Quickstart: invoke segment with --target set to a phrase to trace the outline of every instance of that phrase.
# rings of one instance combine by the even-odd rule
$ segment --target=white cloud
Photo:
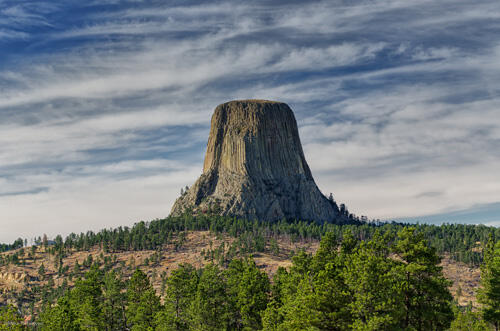
[[[139,2],[130,7],[112,2],[117,11],[94,12],[65,27],[51,29],[12,65],[0,68],[0,215],[5,235],[0,241],[9,241],[18,236],[97,229],[166,215],[181,186],[192,183],[201,171],[201,161],[211,113],[216,104],[232,99],[255,98],[275,99],[289,102],[296,114],[306,155],[318,184],[325,192],[331,192],[353,212],[379,218],[426,214],[499,201],[498,181],[500,125],[497,114],[499,108],[500,46],[496,25],[487,23],[498,17],[499,4],[485,2],[471,4],[466,1],[362,1],[348,5],[335,2],[317,2],[297,5],[216,3],[171,8]],[[23,26],[60,27],[43,14],[61,9],[48,4],[12,7],[0,15],[0,41],[41,37]],[[20,29],[1,28],[6,21]],[[100,156],[88,150],[103,150]],[[119,150],[116,155],[105,150]]]
[[[373,57],[379,51],[383,49],[384,44],[366,45],[347,44],[344,44],[322,48],[306,48],[296,49],[285,55],[278,63],[273,66],[271,70],[279,71],[284,69],[289,70],[316,70],[352,64]]]
[[[6,29],[0,29],[0,40],[5,39],[25,39],[29,36],[28,34],[23,32]]]
[[[500,220],[497,221],[485,222],[484,225],[489,226],[500,227]]]
[[[495,172],[499,163],[482,165],[460,166],[456,168],[426,169],[405,173],[394,173],[390,167],[386,171],[373,176],[356,177],[352,172],[350,176],[335,175],[335,172],[327,173],[317,173],[316,180],[323,192],[333,192],[337,201],[346,203],[351,212],[361,215],[367,215],[372,218],[389,219],[435,214],[474,207],[478,203],[497,203],[500,191],[493,183],[498,182],[498,176]],[[438,195],[417,198],[417,196],[430,190],[441,193]],[[314,160],[309,158],[313,172],[315,171]]]
[[[87,154],[86,150],[95,149],[107,149],[121,147],[141,137],[139,130],[153,130],[160,127],[165,127],[183,125],[191,126],[205,122],[209,112],[182,111],[173,106],[163,108],[131,112],[120,114],[109,114],[78,121],[61,120],[44,122],[37,125],[12,125],[0,126],[0,144],[4,146],[0,152],[0,162],[3,167],[19,165],[26,163],[41,163],[87,161],[93,156]],[[196,131],[190,130],[183,137],[197,140]],[[176,142],[171,142],[171,144],[183,144]]]
[[[52,186],[49,191],[31,195],[25,195],[5,196],[0,198],[0,205],[2,228],[0,235],[0,242],[9,242],[18,237],[31,238],[46,233],[51,237],[61,233],[65,235],[71,232],[81,232],[125,225],[130,226],[141,219],[146,221],[156,218],[167,216],[174,200],[178,195],[180,189],[200,174],[199,167],[184,165],[180,169],[177,165],[174,169],[150,175],[131,177],[121,180],[106,176],[106,172],[101,174],[99,168],[93,169],[93,177],[86,177],[58,175],[50,175],[43,178],[38,178],[38,182],[45,182]],[[123,165],[117,165],[113,175],[130,166],[138,170],[137,165]],[[152,164],[146,164],[145,168],[149,168]]]
[[[334,117],[332,124],[314,122],[301,128],[306,156],[317,179],[318,184],[327,192],[334,192],[340,201],[345,202],[354,212],[367,214],[374,218],[390,218],[422,215],[472,207],[479,203],[492,203],[500,200],[500,191],[495,183],[500,182],[500,176],[496,170],[500,165],[500,155],[495,152],[498,141],[497,133],[500,127],[500,121],[496,115],[500,105],[498,100],[483,100],[450,105],[434,101],[438,98],[446,97],[450,90],[432,86],[422,87],[411,89],[398,88],[392,92],[385,90],[372,95],[343,102],[340,106],[341,111],[360,120],[353,122],[336,122]],[[440,192],[441,194],[415,199],[424,192]]]

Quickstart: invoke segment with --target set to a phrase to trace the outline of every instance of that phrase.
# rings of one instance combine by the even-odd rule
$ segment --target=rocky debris
[[[23,283],[27,281],[27,279],[26,274],[22,273],[16,273],[2,272],[4,273],[0,273],[0,281],[11,283],[11,282],[16,283]]]
[[[196,213],[214,213],[222,215],[232,215],[251,220],[255,219],[271,221],[283,219],[296,219],[334,222],[341,221],[337,206],[323,195],[316,185],[304,156],[294,115],[287,104],[279,102],[260,100],[242,100],[228,102],[217,106],[211,120],[211,126],[202,174],[192,187],[181,195],[176,201],[171,211],[171,215],[179,215],[186,211]]]
[[[26,287],[27,284],[30,279],[30,278],[27,274],[23,273],[13,272],[1,272],[0,275],[0,292],[4,289],[13,289],[20,290]],[[0,300],[0,302],[2,301],[4,300]]]

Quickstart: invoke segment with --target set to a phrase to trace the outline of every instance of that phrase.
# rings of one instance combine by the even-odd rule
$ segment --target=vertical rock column
[[[243,100],[228,102],[217,106],[211,120],[211,126],[204,163],[203,174],[185,194],[177,199],[172,209],[171,215],[179,215],[188,208],[197,213],[214,212],[223,215],[234,215],[249,219],[256,219],[273,221],[284,218],[323,221],[335,221],[338,215],[334,207],[317,188],[304,156],[294,115],[291,109],[285,103],[260,100]]]

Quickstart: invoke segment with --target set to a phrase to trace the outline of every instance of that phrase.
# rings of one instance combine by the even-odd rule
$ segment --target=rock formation
[[[316,185],[304,156],[298,133],[297,125],[293,112],[286,103],[258,100],[230,101],[217,106],[211,120],[211,126],[204,163],[203,173],[193,186],[179,197],[172,208],[171,215],[179,215],[188,210],[195,213],[216,213],[222,215],[233,215],[252,220],[256,219],[263,220],[295,219],[333,222],[339,218],[338,208],[321,193]]]

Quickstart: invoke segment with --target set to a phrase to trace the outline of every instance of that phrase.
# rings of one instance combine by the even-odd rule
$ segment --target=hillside
[[[427,325],[422,329],[445,329],[452,323],[462,323],[461,318],[472,318],[479,323],[483,323],[476,313],[467,308],[470,302],[477,311],[476,297],[479,281],[479,266],[488,258],[491,262],[492,246],[500,237],[500,229],[483,226],[448,224],[438,226],[418,224],[381,223],[341,224],[281,220],[276,222],[254,221],[216,215],[185,215],[137,223],[133,226],[56,237],[51,240],[45,236],[35,238],[36,246],[20,248],[27,241],[19,238],[11,245],[4,245],[0,254],[0,311],[44,325],[41,330],[65,329],[67,322],[75,328],[85,329],[90,322],[97,329],[122,329],[137,325],[161,329],[182,322],[184,329],[203,329],[204,323],[216,323],[209,329],[277,329],[303,329],[312,324],[328,329],[357,329],[374,322],[373,329]],[[174,320],[176,298],[184,298],[182,320]],[[303,309],[311,309],[321,316],[325,308],[332,317],[310,320]],[[5,312],[4,304],[14,304],[16,312]],[[446,317],[427,318],[427,314]],[[146,316],[142,315],[143,308],[150,312]],[[387,307],[380,311],[379,304]]]
[[[82,275],[90,268],[85,261],[92,257],[92,262],[97,261],[106,268],[122,269],[126,277],[130,276],[136,267],[140,267],[150,278],[154,287],[158,294],[162,294],[163,283],[167,276],[182,263],[188,263],[198,268],[203,266],[212,261],[221,261],[228,251],[235,238],[226,234],[215,234],[209,231],[187,231],[180,235],[175,235],[172,239],[172,243],[163,245],[161,249],[151,250],[107,252],[98,246],[93,247],[87,251],[68,250],[62,260],[62,267],[60,268],[57,256],[49,253],[43,246],[33,248],[29,247],[0,254],[4,259],[15,254],[19,257],[19,264],[9,264],[0,267],[0,303],[15,303],[20,300],[27,308],[30,302],[37,296],[37,292],[48,286],[55,288],[62,286],[65,279],[68,286],[72,286],[75,278]],[[289,267],[291,263],[291,256],[300,250],[304,250],[309,253],[314,253],[319,245],[319,240],[313,239],[293,242],[289,237],[283,236],[275,241],[267,241],[264,252],[251,253],[258,267],[263,270],[271,277],[279,267]],[[450,258],[449,254],[445,254],[442,260],[443,272],[446,278],[453,281],[451,292],[460,305],[464,306],[471,302],[476,305],[476,294],[480,278],[479,268],[470,266]],[[45,269],[45,277],[40,276],[39,269],[43,265]],[[80,271],[75,271],[75,263],[78,262]],[[221,248],[224,247],[224,255]]]

